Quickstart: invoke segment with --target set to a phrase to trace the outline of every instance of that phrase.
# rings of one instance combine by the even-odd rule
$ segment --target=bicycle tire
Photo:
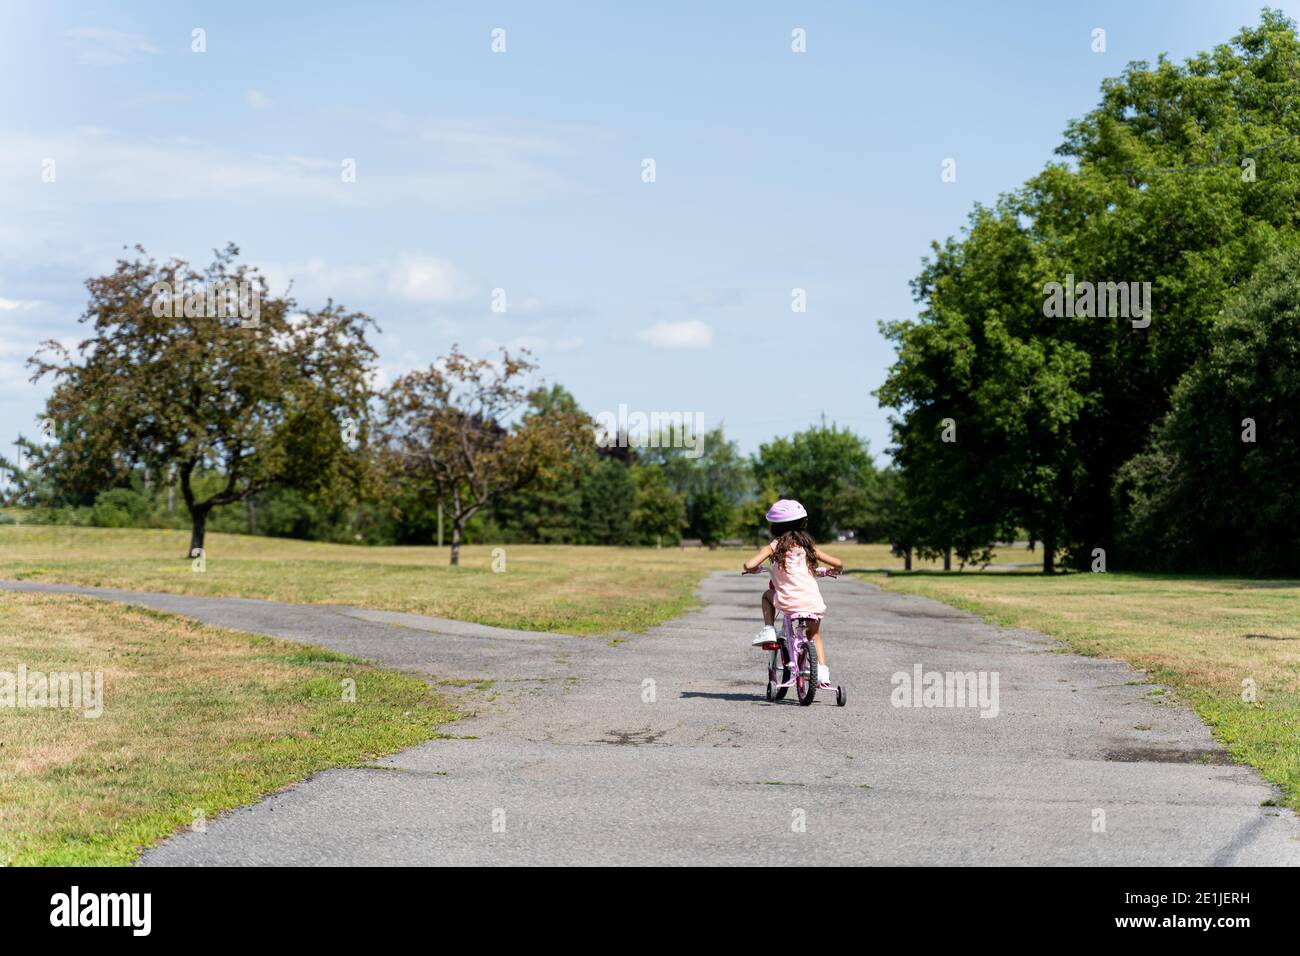
[[[796,678],[796,688],[800,706],[810,706],[814,701],[818,685],[818,657],[815,642],[809,638],[804,643],[803,659],[799,663],[798,672],[801,676],[806,663],[808,670],[808,678],[804,680]]]

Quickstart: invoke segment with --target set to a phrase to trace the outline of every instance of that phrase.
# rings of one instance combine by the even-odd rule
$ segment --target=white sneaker
[[[819,683],[826,684],[830,684],[830,674],[828,666],[824,664],[818,664],[818,679]]]
[[[766,643],[773,643],[777,641],[777,635],[774,626],[766,625],[752,641],[751,646],[758,647]]]

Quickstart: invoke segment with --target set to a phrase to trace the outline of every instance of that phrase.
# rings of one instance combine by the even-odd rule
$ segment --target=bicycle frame
[[[788,659],[791,672],[789,681],[782,681],[783,671],[786,665],[781,658],[782,648],[780,642],[769,642],[758,646],[770,652],[768,668],[769,680],[774,691],[795,687],[797,695],[804,696],[798,686],[805,663],[804,650],[810,639],[807,635],[807,622],[816,618],[798,615],[788,615],[781,612],[784,646],[788,649]],[[840,687],[817,679],[819,675],[809,674],[809,679],[815,680],[818,689],[834,689],[840,694]],[[835,579],[835,573],[822,569],[816,572],[817,577]],[[752,572],[742,572],[742,574],[757,574],[762,570],[761,566]]]
[[[799,679],[804,670],[805,660],[804,649],[811,639],[807,635],[807,622],[813,618],[782,614],[784,636],[791,673],[789,681],[782,681],[783,671],[786,665],[782,659],[780,643],[766,644],[760,645],[764,649],[770,649],[769,666],[769,679],[775,689],[795,687],[798,694]],[[809,679],[817,680],[818,689],[834,689],[835,685],[818,680],[816,675],[808,674]]]

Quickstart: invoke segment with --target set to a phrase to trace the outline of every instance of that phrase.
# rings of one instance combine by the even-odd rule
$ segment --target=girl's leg
[[[825,654],[824,646],[820,632],[820,621],[810,619],[806,626],[807,634],[814,640],[817,651],[819,663],[828,666]]]
[[[765,626],[774,626],[775,614],[775,610],[772,598],[773,591],[770,587],[762,594],[762,605],[764,622]]]

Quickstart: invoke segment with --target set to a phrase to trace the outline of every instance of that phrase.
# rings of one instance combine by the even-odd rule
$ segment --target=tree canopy
[[[231,245],[201,271],[178,259],[159,264],[137,248],[137,258],[119,260],[113,273],[87,281],[91,299],[82,319],[93,331],[74,352],[51,340],[33,360],[37,378],[51,374],[55,383],[46,410],[59,440],[44,453],[44,462],[65,486],[93,491],[121,483],[138,467],[158,479],[174,473],[192,520],[191,553],[203,548],[207,515],[214,508],[280,485],[325,497],[355,492],[364,474],[363,460],[343,439],[349,417],[364,442],[373,352],[364,335],[373,320],[330,303],[319,311],[302,311],[288,296],[271,297],[262,276],[236,261],[238,249]],[[205,470],[221,473],[221,486],[201,494],[197,477]]]
[[[1108,552],[1112,566],[1142,567],[1151,557],[1129,547],[1135,539],[1119,535],[1114,488],[1124,466],[1144,451],[1153,427],[1167,416],[1177,384],[1207,352],[1223,309],[1268,256],[1296,244],[1300,189],[1300,118],[1294,107],[1300,87],[1300,44],[1293,23],[1276,11],[1265,11],[1258,26],[1243,29],[1232,41],[1180,64],[1136,62],[1103,84],[1099,106],[1067,127],[1058,160],[990,207],[975,207],[963,236],[935,244],[912,288],[921,308],[918,319],[882,325],[898,356],[878,396],[896,412],[892,438],[910,512],[907,524],[916,546],[970,552],[1020,529],[1043,543],[1046,569],[1059,549],[1074,566],[1084,567],[1096,547]],[[1150,283],[1152,310],[1145,328],[1121,314],[1047,315],[1046,286],[1076,279],[1093,283]]]

